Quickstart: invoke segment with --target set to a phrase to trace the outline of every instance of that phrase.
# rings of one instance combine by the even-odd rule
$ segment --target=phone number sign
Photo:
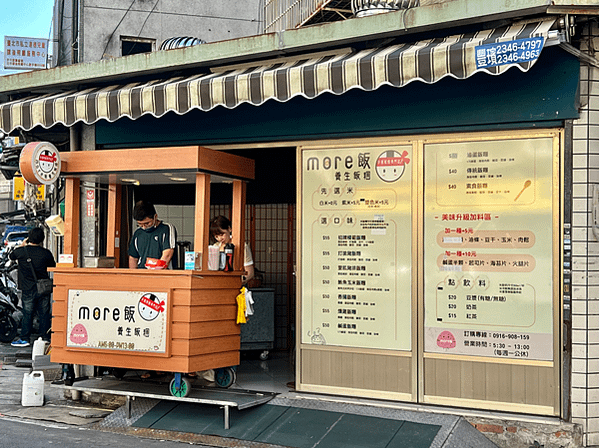
[[[476,62],[477,69],[480,69],[515,63],[529,62],[537,59],[539,56],[544,44],[544,37],[527,38],[514,40],[507,42],[496,43],[480,45],[475,48]]]

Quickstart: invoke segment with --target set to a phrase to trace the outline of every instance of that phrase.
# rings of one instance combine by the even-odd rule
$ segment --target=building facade
[[[92,64],[92,72],[75,67],[24,79],[18,76],[0,80],[0,126],[5,132],[69,128],[75,149],[110,149],[198,144],[256,159],[256,183],[248,189],[248,202],[260,215],[260,228],[247,225],[259,262],[267,263],[269,254],[286,257],[280,283],[291,290],[297,274],[296,309],[289,295],[281,312],[280,334],[296,352],[298,390],[488,411],[500,417],[506,412],[545,417],[583,425],[586,446],[599,445],[599,339],[598,300],[596,216],[599,212],[596,153],[598,62],[592,52],[598,35],[595,3],[530,1],[520,4],[455,1],[277,33]],[[183,187],[143,187],[166,206],[184,207],[194,203]],[[273,220],[279,235],[266,243],[259,235],[267,235]],[[48,96],[22,99],[42,85]]]

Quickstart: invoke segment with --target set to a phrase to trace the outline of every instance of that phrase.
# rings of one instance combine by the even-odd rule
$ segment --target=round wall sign
[[[46,185],[54,183],[60,175],[61,163],[59,151],[52,143],[46,142],[31,142],[26,145],[21,152],[19,162],[19,169],[24,179],[28,182],[35,185],[45,184]]]

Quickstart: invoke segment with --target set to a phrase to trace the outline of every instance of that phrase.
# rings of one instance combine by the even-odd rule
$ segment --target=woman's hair
[[[215,235],[219,235],[223,233],[223,231],[228,230],[232,225],[231,221],[227,218],[221,215],[219,215],[211,220],[210,225],[210,235],[213,239]]]

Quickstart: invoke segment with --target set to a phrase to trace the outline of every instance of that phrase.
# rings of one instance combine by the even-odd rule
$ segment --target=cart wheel
[[[190,393],[191,387],[190,381],[186,377],[181,377],[180,387],[178,391],[175,386],[175,380],[174,378],[171,380],[169,389],[172,396],[179,397],[186,397]]]
[[[215,370],[215,382],[218,387],[224,388],[228,388],[236,382],[236,374],[235,370],[231,367],[227,367],[225,368],[220,368]]]
[[[259,356],[259,359],[263,361],[267,360],[269,357],[269,351],[267,350],[265,350],[261,352]]]

